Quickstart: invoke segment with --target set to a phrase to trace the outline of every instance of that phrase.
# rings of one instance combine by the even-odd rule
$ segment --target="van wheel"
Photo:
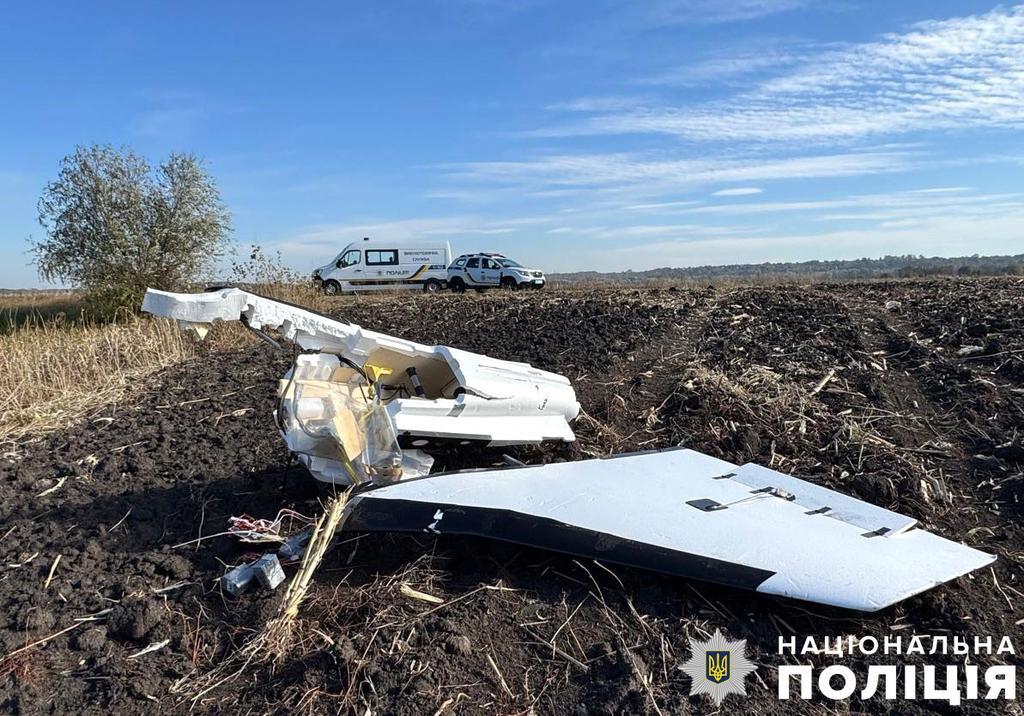
[[[334,280],[328,280],[324,282],[322,290],[325,295],[330,296],[335,296],[342,293],[340,283]]]
[[[426,281],[423,287],[423,291],[426,293],[438,293],[441,289],[441,283],[435,279],[431,279]]]
[[[461,278],[456,277],[451,280],[449,285],[453,293],[464,293],[466,289],[466,286],[464,282]]]
[[[518,290],[518,285],[514,278],[510,277],[504,277],[501,281],[501,288],[508,290]]]

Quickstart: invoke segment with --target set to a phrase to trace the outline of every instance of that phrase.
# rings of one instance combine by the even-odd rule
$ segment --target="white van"
[[[447,286],[447,268],[451,260],[451,247],[446,241],[443,245],[407,245],[364,238],[347,246],[329,263],[316,269],[313,273],[313,281],[328,295],[336,295],[345,292],[373,291],[401,289],[408,290],[420,290],[431,293],[438,292]]]

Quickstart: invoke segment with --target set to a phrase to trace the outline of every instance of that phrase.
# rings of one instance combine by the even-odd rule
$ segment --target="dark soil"
[[[228,515],[272,516],[283,506],[314,516],[326,491],[290,461],[271,418],[276,385],[291,357],[261,345],[180,364],[146,381],[132,400],[101,410],[71,430],[11,447],[0,466],[0,656],[69,627],[66,633],[0,662],[0,713],[39,713],[277,712],[384,713],[711,713],[708,699],[689,696],[689,680],[677,667],[689,655],[688,641],[718,629],[746,644],[759,668],[744,697],[730,696],[724,708],[743,713],[820,713],[830,702],[777,701],[777,674],[779,637],[896,635],[1019,636],[1024,596],[1022,509],[1024,472],[1024,281],[955,279],[689,291],[612,290],[338,300],[337,314],[368,328],[523,361],[570,376],[583,405],[575,445],[507,450],[529,463],[683,445],[736,462],[756,461],[914,516],[928,528],[1000,556],[995,566],[868,616],[472,539],[345,534],[320,569],[289,657],[275,667],[253,666],[238,679],[191,704],[192,685],[246,641],[273,612],[281,595],[252,590],[237,600],[222,595],[217,578],[248,551],[228,537],[177,548],[173,545],[226,529]],[[499,464],[501,450],[440,455],[444,468]],[[854,696],[841,712],[888,714],[893,703]],[[954,711],[940,702],[899,702],[900,713]],[[440,607],[402,596],[402,583],[448,600]],[[868,664],[885,661],[856,655],[845,659],[863,683]],[[961,711],[988,714],[1006,703],[964,702]],[[903,657],[909,663],[959,663],[959,656]],[[983,667],[1016,657],[992,654],[976,658]],[[835,656],[797,658],[828,666]],[[166,640],[160,650],[128,658]]]

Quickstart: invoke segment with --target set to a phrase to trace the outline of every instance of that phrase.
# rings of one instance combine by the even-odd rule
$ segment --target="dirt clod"
[[[472,652],[472,644],[469,638],[465,636],[452,636],[445,642],[451,652],[463,656],[469,656]]]
[[[162,606],[155,600],[138,597],[129,597],[114,607],[108,618],[109,632],[112,637],[120,639],[139,641],[145,638],[164,620],[165,612]]]
[[[79,651],[92,652],[97,652],[102,650],[107,640],[107,629],[102,626],[86,628],[76,635],[73,644],[75,649]]]

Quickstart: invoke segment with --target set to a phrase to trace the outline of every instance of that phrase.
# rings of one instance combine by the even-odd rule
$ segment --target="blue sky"
[[[204,156],[233,215],[235,241],[279,250],[296,269],[310,270],[362,235],[401,240],[450,240],[457,251],[498,250],[553,271],[876,256],[891,253],[951,254],[1024,253],[1024,6],[945,0],[886,2],[779,0],[437,0],[284,4],[252,2],[157,3],[135,2],[11,4],[0,17],[0,286],[40,286],[26,254],[28,236],[39,234],[34,203],[75,144],[130,145],[156,161],[174,149]]]

